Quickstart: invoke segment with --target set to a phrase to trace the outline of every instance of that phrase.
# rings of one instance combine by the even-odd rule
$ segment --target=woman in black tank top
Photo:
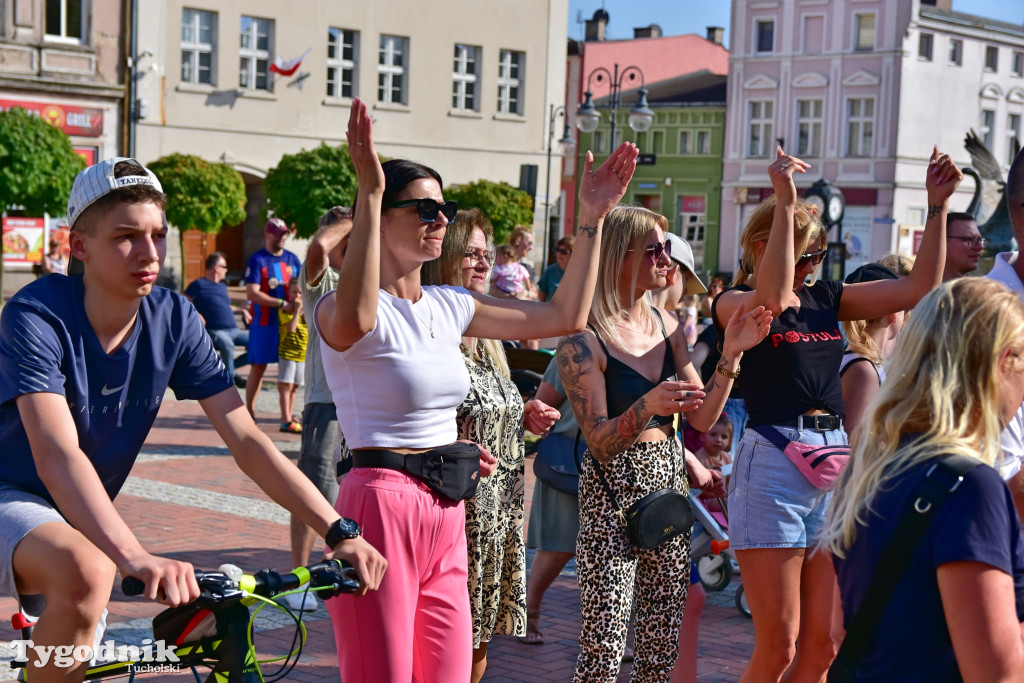
[[[838,445],[848,441],[839,421],[845,416],[839,369],[844,350],[838,321],[873,319],[910,308],[940,282],[945,252],[945,216],[948,200],[963,177],[949,157],[933,149],[927,173],[928,217],[915,266],[908,278],[848,284],[836,281],[818,281],[816,275],[827,251],[827,231],[821,222],[822,212],[829,211],[833,221],[839,220],[841,205],[817,206],[798,198],[793,172],[805,172],[810,165],[779,150],[768,171],[775,194],[754,209],[740,238],[742,257],[734,287],[719,295],[713,305],[712,316],[719,330],[738,308],[763,305],[775,314],[768,338],[747,352],[741,392],[749,415],[748,428],[736,450],[729,491],[730,542],[743,572],[743,583],[755,626],[754,652],[741,681],[823,680],[837,649],[831,635],[835,575],[827,552],[813,552],[826,517],[832,491],[814,487],[780,449],[759,433],[772,429],[785,439],[812,446]]]
[[[762,307],[745,314],[737,310],[726,331],[722,368],[704,387],[690,361],[683,331],[675,318],[662,315],[650,306],[650,292],[665,286],[670,260],[665,234],[669,224],[664,217],[639,207],[618,207],[608,214],[601,243],[601,264],[588,330],[561,340],[556,356],[564,388],[589,449],[583,456],[580,486],[580,530],[577,559],[582,611],[581,649],[575,680],[615,681],[624,647],[630,609],[635,605],[636,642],[633,680],[668,681],[674,663],[690,572],[688,532],[647,551],[631,545],[611,501],[596,478],[598,465],[623,509],[645,495],[671,485],[686,491],[686,473],[695,486],[713,490],[721,487],[720,475],[709,473],[690,452],[684,454],[673,427],[674,416],[685,411],[697,428],[710,429],[721,413],[744,350],[758,343],[766,335],[772,316]]]

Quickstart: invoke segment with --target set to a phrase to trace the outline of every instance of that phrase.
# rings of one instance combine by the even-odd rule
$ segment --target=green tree
[[[5,112],[0,112],[0,213],[15,208],[28,216],[41,217],[45,213],[57,216],[65,214],[68,200],[75,176],[85,167],[84,160],[75,152],[68,136],[62,131],[20,108],[13,108]],[[0,306],[3,300],[3,264],[0,256]]]
[[[349,205],[353,203],[357,187],[357,181],[346,144],[334,148],[322,142],[318,147],[283,156],[276,167],[269,171],[264,182],[267,196],[266,212],[284,220],[287,224],[295,226],[297,234],[302,237],[310,237],[316,232],[320,217],[334,205]]]
[[[184,285],[184,231],[195,228],[205,233],[216,234],[225,224],[235,225],[245,220],[246,191],[241,175],[228,164],[209,162],[196,156],[174,153],[148,164],[149,169],[158,177],[167,196],[167,221],[178,228],[181,259],[181,284]]]
[[[75,152],[68,136],[60,130],[20,108],[13,108],[0,114],[0,213],[8,207],[24,207],[24,214],[31,216],[42,216],[45,211],[53,216],[64,215],[74,178],[85,166],[84,160]]]
[[[494,226],[494,240],[496,244],[504,243],[516,225],[530,225],[533,221],[533,199],[528,193],[503,182],[494,182],[486,180],[479,180],[465,185],[448,187],[444,191],[445,200],[456,200],[460,209],[479,208]]]

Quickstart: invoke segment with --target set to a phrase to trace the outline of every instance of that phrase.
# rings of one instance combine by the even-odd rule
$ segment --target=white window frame
[[[44,6],[44,16],[43,20],[45,40],[51,42],[59,42],[73,44],[85,44],[87,32],[87,18],[86,5],[89,0],[46,0]],[[69,13],[75,9],[68,6],[77,3],[79,16],[79,25],[82,35],[78,36],[68,35],[68,21]],[[52,3],[58,3],[60,12],[60,26],[56,28],[56,32],[51,32],[48,20],[49,11]]]
[[[679,139],[679,149],[678,153],[681,155],[688,155],[692,153],[691,148],[695,143],[695,136],[693,131],[684,129],[685,130],[680,130]]]
[[[796,102],[797,127],[796,132],[796,156],[800,157],[817,158],[822,156],[823,114],[823,99],[801,99]],[[805,104],[809,106],[808,114],[804,114],[803,108]]]
[[[1024,51],[1011,51],[1011,63],[1010,72],[1011,76],[1020,77],[1024,76]]]
[[[479,111],[479,101],[477,84],[480,65],[481,47],[457,43],[454,46],[452,81],[452,109],[463,111]]]
[[[595,130],[593,134],[593,152],[596,154],[601,154],[604,152],[605,130]]]
[[[983,63],[984,65],[983,69],[987,72],[994,73],[998,73],[998,68],[999,50],[997,46],[986,45],[985,48]],[[989,65],[989,56],[994,55],[993,64]]]
[[[193,40],[187,41],[183,35],[181,41],[181,81],[186,83],[210,85],[216,85],[216,48],[217,26],[217,12],[184,7],[182,11],[182,24],[183,34],[186,26],[191,30]],[[202,70],[200,63],[202,55],[209,55],[208,80],[203,80],[201,76]],[[204,16],[208,19],[208,28],[210,36],[210,42],[203,42],[200,37],[203,25],[202,20]]]
[[[920,60],[929,62],[933,61],[934,47],[934,34],[930,33],[922,32],[919,35],[918,56]],[[927,54],[924,53],[924,48],[927,43]]]
[[[337,27],[328,27],[328,46],[326,64],[327,73],[326,96],[331,99],[348,100],[358,96],[358,67],[359,43],[360,35],[359,31]],[[346,48],[351,51],[351,58],[345,58],[345,52]],[[344,94],[347,86],[349,94]],[[331,58],[332,48],[335,54]]]
[[[525,92],[524,86],[525,52],[506,49],[501,49],[499,53],[497,88],[497,112],[501,114],[522,116],[524,112],[523,96]]]
[[[240,20],[239,65],[239,89],[252,91],[263,90],[268,91],[273,89],[272,80],[269,68],[274,47],[273,40],[274,24],[273,20],[254,16],[242,15]],[[260,36],[266,36],[266,49],[258,48]],[[243,23],[249,20],[249,26],[243,29]],[[259,82],[262,77],[264,85],[260,87]],[[249,47],[245,46],[246,37],[249,41]],[[261,33],[262,26],[266,33]]]
[[[379,102],[398,105],[406,105],[408,93],[408,59],[409,39],[404,37],[386,34],[380,34],[377,71],[378,75],[378,85],[377,90]]]
[[[711,155],[711,130],[697,130],[695,136],[694,153],[698,155]]]
[[[754,41],[753,50],[754,54],[767,54],[775,52],[775,22],[774,18],[755,18],[753,34]],[[771,24],[771,45],[767,50],[761,49],[761,26]]]
[[[947,60],[950,65],[962,66],[963,52],[963,41],[960,39],[950,38],[949,47],[947,56]]]
[[[853,29],[852,49],[859,52],[870,51],[874,51],[877,39],[877,15],[873,12],[862,12],[854,14]],[[869,17],[871,22],[870,33],[870,44],[861,44],[861,35],[864,29],[861,23]]]
[[[1022,118],[1021,114],[1013,113],[1009,113],[1007,119],[1007,165],[1012,164],[1021,147],[1021,122]]]
[[[770,156],[774,139],[774,100],[749,100],[747,108],[747,133],[746,156],[750,158],[766,158]],[[755,130],[758,134],[757,141],[761,148],[754,150]],[[770,112],[765,114],[766,109]],[[757,109],[755,116],[755,105]]]
[[[872,96],[863,98],[847,98],[846,103],[846,127],[847,135],[846,156],[860,158],[872,156],[874,139],[875,107],[875,100]],[[870,114],[863,112],[867,104],[870,109]],[[858,103],[858,112],[854,113],[854,103]]]
[[[995,136],[996,111],[993,109],[982,109],[979,127],[980,137],[987,148],[992,152]]]

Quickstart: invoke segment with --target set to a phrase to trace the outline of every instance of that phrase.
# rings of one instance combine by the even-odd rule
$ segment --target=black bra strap
[[[591,329],[598,341],[606,356],[610,356],[609,352],[596,328],[592,323],[588,322],[587,327]]]

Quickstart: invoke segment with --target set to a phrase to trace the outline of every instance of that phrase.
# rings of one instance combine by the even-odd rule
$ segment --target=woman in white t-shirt
[[[495,299],[457,287],[420,285],[421,264],[439,257],[447,223],[455,216],[455,202],[443,202],[441,176],[424,165],[402,159],[380,163],[374,150],[370,119],[364,102],[354,100],[348,128],[349,149],[359,183],[353,228],[336,295],[322,299],[315,314],[322,341],[324,367],[338,411],[339,423],[353,454],[353,468],[342,483],[336,508],[363,525],[362,533],[389,560],[388,573],[379,590],[358,599],[346,596],[327,602],[335,630],[342,679],[347,683],[420,680],[452,681],[469,680],[472,663],[472,631],[467,590],[467,565],[464,504],[438,494],[426,484],[430,477],[408,474],[432,462],[456,440],[455,410],[468,393],[469,379],[459,346],[463,336],[478,338],[529,338],[558,336],[584,327],[596,282],[601,227],[605,214],[622,198],[636,165],[637,148],[625,142],[595,172],[589,152],[580,189],[580,225],[576,247],[558,293],[547,303]],[[479,474],[486,477],[495,467],[494,457],[481,449]]]

